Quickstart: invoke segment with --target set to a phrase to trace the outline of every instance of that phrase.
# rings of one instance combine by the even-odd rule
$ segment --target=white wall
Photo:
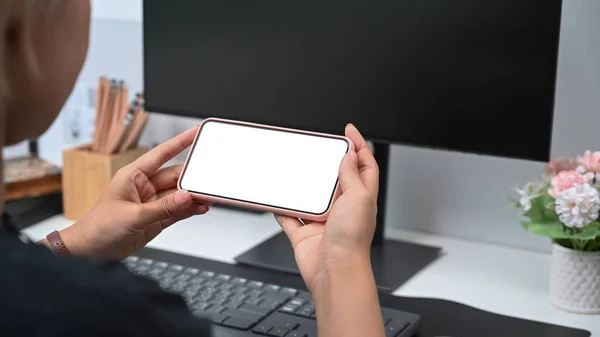
[[[536,176],[542,168],[542,164],[523,161],[400,146],[394,146],[392,153],[387,221],[389,225],[524,248],[549,251],[548,242],[520,229],[514,210],[507,208],[501,196],[510,192],[510,188]],[[553,156],[577,154],[588,148],[600,149],[600,137],[597,131],[600,124],[600,37],[600,0],[564,0],[563,21],[562,25],[552,149]],[[141,0],[94,0],[94,15],[90,53],[80,80],[81,84],[94,83],[100,75],[117,76],[126,79],[135,91],[142,88]],[[147,144],[160,142],[194,125],[197,120],[158,115],[153,115],[141,142]],[[65,122],[64,112],[43,138],[40,145],[42,155],[59,163],[62,149],[72,145],[65,141],[63,126]],[[513,135],[508,130],[505,141],[518,145],[524,135]]]

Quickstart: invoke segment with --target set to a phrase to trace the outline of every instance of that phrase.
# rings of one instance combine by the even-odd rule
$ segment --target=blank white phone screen
[[[349,147],[347,140],[236,124],[220,121],[206,121],[202,126],[181,180],[181,187],[189,191],[198,193],[318,215],[326,212],[336,187],[340,164]]]

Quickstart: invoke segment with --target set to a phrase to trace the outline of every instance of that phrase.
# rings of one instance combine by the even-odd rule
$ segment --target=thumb
[[[157,221],[168,219],[183,209],[192,202],[192,196],[187,190],[178,190],[177,192],[169,194],[152,202],[142,204],[142,210],[139,221],[141,223],[148,224]]]
[[[339,175],[339,179],[341,191],[343,193],[347,192],[348,190],[355,189],[360,187],[364,188],[357,165],[357,155],[354,149],[350,149],[347,155],[344,157],[340,166]]]

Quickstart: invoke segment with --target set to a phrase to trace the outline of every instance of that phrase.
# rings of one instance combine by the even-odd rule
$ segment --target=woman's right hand
[[[341,195],[333,205],[326,223],[310,223],[303,225],[298,219],[282,216],[275,216],[293,245],[296,261],[302,276],[314,300],[317,319],[318,335],[324,337],[337,336],[358,337],[368,336],[381,337],[385,334],[375,281],[370,261],[370,245],[375,232],[379,173],[377,164],[364,139],[353,125],[347,125],[345,132],[355,145],[355,150],[351,150],[345,157],[340,165],[339,178]]]
[[[339,180],[342,195],[335,201],[326,223],[313,222],[303,225],[298,219],[286,216],[276,215],[277,220],[289,238],[294,249],[297,263],[302,276],[311,291],[340,268],[365,269],[370,269],[370,245],[374,234],[377,208],[378,181],[379,175],[377,164],[366,142],[357,129],[352,125],[348,125],[345,130],[346,136],[352,140],[355,146],[355,150],[351,150],[345,157],[340,165]]]

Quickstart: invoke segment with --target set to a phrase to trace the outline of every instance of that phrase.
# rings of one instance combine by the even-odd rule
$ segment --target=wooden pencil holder
[[[135,160],[148,151],[146,148],[140,147],[121,153],[110,155],[105,155],[91,151],[91,146],[90,144],[63,151],[63,166],[62,170],[63,192],[63,209],[64,215],[67,219],[75,221],[79,220],[90,211],[117,171]]]

